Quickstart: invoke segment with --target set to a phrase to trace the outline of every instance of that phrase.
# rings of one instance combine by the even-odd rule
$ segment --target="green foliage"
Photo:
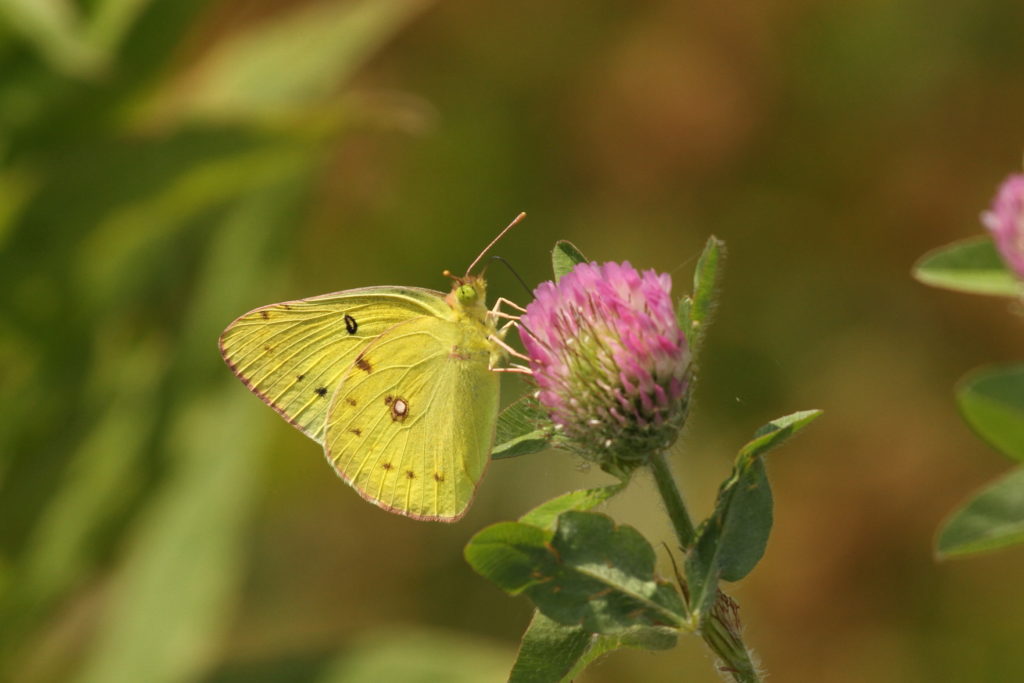
[[[807,426],[822,415],[822,410],[816,410],[799,411],[783,417],[773,420],[756,430],[754,438],[742,447],[737,458],[737,462],[745,462],[764,455]]]
[[[240,396],[225,376],[173,409],[165,442],[175,470],[140,516],[127,541],[129,549],[110,600],[105,624],[79,676],[79,681],[146,680],[169,682],[194,678],[207,664],[212,639],[227,627],[230,610],[242,578],[243,540],[261,469],[261,446],[265,424],[244,394]],[[232,309],[239,294],[255,286],[282,207],[295,197],[294,189],[287,185],[237,200],[217,230],[198,278],[199,297],[188,315],[188,329],[197,331],[217,329],[225,308]],[[180,338],[181,368],[206,366],[210,343],[204,334],[193,332]],[[221,274],[237,261],[251,264],[245,286],[224,290]],[[153,614],[160,614],[159,628],[153,628]]]
[[[738,581],[751,571],[763,555],[772,523],[772,497],[762,457],[822,414],[815,409],[784,416],[765,425],[740,450],[730,477],[721,485],[713,514],[695,531],[662,452],[645,455],[682,548],[688,552],[684,577],[675,569],[678,588],[654,575],[654,550],[636,530],[590,510],[621,491],[629,483],[629,475],[613,485],[567,493],[541,504],[514,522],[497,523],[477,533],[465,547],[465,558],[476,571],[510,594],[527,596],[537,609],[524,637],[510,680],[542,683],[570,680],[604,652],[624,647],[659,649],[674,646],[679,630],[698,630],[715,652],[727,661],[735,681],[756,680],[755,668],[740,638],[735,603],[719,590],[719,580]],[[494,458],[510,457],[560,445],[539,402],[531,396],[521,398],[500,415]],[[683,297],[678,308],[680,323],[696,354],[710,321],[724,244],[711,236],[695,270],[693,295]],[[556,279],[584,260],[582,253],[568,242],[559,241],[551,255]]]
[[[677,308],[677,314],[681,327],[686,335],[692,355],[696,358],[703,343],[707,328],[710,324],[720,276],[719,269],[724,256],[724,243],[712,235],[707,240],[694,273],[692,295],[682,297]]]
[[[735,471],[718,498],[715,511],[708,524],[715,525],[718,537],[716,562],[723,580],[734,582],[744,578],[762,557],[767,544],[773,521],[772,496],[763,461],[757,457]]]
[[[576,625],[563,625],[536,610],[523,638],[517,658],[509,677],[510,683],[540,683],[566,680],[569,674],[587,651],[595,635]]]
[[[1024,477],[1018,469],[983,490],[954,513],[942,526],[936,542],[936,556],[941,559],[966,556],[998,549],[1024,542]],[[956,396],[961,414],[979,436],[1013,460],[1024,461],[1024,365],[977,370],[962,380],[957,387]],[[1015,298],[1020,298],[1024,292],[1021,282],[1005,265],[990,237],[977,237],[952,244],[929,252],[915,265],[914,276],[923,283],[963,292]]]
[[[51,68],[70,76],[82,77],[95,76],[111,56],[85,22],[76,5],[58,0],[0,0],[0,15],[8,26],[17,31],[28,41]],[[99,13],[96,18],[99,22],[103,17]],[[126,4],[107,2],[108,5]]]
[[[498,418],[495,437],[495,444],[492,450],[492,459],[510,458],[542,451],[551,445],[554,436],[546,413],[533,395],[524,395],[502,410]]]
[[[1012,545],[1024,543],[1024,467],[1018,467],[980,492],[954,513],[944,525],[937,539],[936,552],[940,559],[952,558],[1000,549]]]
[[[1007,456],[1019,461],[1024,461],[1024,364],[1007,367],[977,371],[962,380],[957,390],[957,399],[962,416],[980,436]]]
[[[188,116],[219,119],[256,120],[288,114],[298,114],[329,99],[340,83],[344,83],[399,28],[427,5],[426,0],[359,0],[355,2],[333,2],[305,4],[274,22],[267,22],[219,43],[206,57],[201,77],[191,83],[187,97],[175,103]]]
[[[661,626],[681,626],[684,618],[684,609],[680,596],[673,586],[654,576],[654,551],[636,530],[627,526],[616,526],[610,518],[598,513],[570,510],[559,516],[556,529],[552,532],[520,522],[506,522],[490,526],[475,535],[466,547],[465,557],[474,569],[510,594],[525,593],[542,613],[563,625],[579,626],[592,633],[617,634],[636,625]]]
[[[554,277],[556,282],[573,269],[577,264],[587,262],[586,258],[578,248],[570,242],[565,240],[560,240],[556,243],[552,253],[552,262]]]
[[[622,490],[625,486],[626,482],[603,487],[573,491],[550,500],[534,508],[522,516],[519,521],[526,524],[554,531],[559,515],[570,510],[577,510],[582,511],[589,510],[601,504]]]
[[[133,550],[125,563],[108,611],[108,621],[78,679],[82,683],[143,679],[157,683],[191,679],[202,671],[211,653],[211,637],[227,626],[228,608],[240,581],[241,544],[259,468],[254,458],[263,430],[257,412],[229,385],[216,394],[191,404],[172,427],[171,440],[179,465],[176,473],[137,522],[131,541]],[[219,434],[222,438],[211,440],[209,434]]]
[[[915,265],[913,271],[914,277],[924,284],[967,293],[1011,297],[1021,297],[1021,285],[1006,267],[990,237],[976,237],[939,248],[925,254]]]
[[[772,524],[772,497],[762,456],[821,415],[820,410],[798,412],[772,421],[757,430],[753,439],[740,449],[731,475],[720,488],[713,513],[699,528],[697,540],[686,561],[686,577],[690,592],[690,608],[700,624],[705,620],[716,600],[718,580],[738,581],[750,572],[764,554]]]
[[[615,635],[592,634],[579,626],[565,626],[551,619],[539,611],[535,611],[529,626],[523,637],[521,647],[509,678],[509,683],[546,683],[556,681],[571,681],[590,663],[608,652],[625,647],[652,650],[661,650],[673,648],[677,641],[677,631],[671,628],[647,626],[635,626]]]
[[[1024,542],[1024,469],[1017,468],[973,497],[950,517],[942,527],[936,542],[936,554],[941,560],[995,550]],[[971,374],[961,382],[957,392],[957,398],[961,412],[965,419],[982,438],[1009,457],[1019,461],[1024,460],[1024,366],[1014,366],[983,370]]]
[[[721,569],[718,564],[719,536],[716,526],[701,529],[696,541],[688,553],[684,570],[686,583],[688,590],[688,611],[697,627],[706,621],[718,596],[718,585],[721,578]]]
[[[0,401],[5,405],[0,454],[0,677],[22,680],[197,680],[215,663],[241,587],[252,510],[261,483],[265,420],[244,392],[240,393],[218,358],[215,341],[222,327],[278,279],[309,197],[310,179],[342,134],[391,112],[352,114],[348,82],[354,71],[425,5],[415,0],[312,3],[201,40],[206,48],[189,58],[188,79],[181,76],[181,45],[195,42],[196,21],[208,2],[0,0],[0,253],[0,268],[8,295],[0,299]],[[53,625],[71,613],[86,614],[92,626],[52,649]]]

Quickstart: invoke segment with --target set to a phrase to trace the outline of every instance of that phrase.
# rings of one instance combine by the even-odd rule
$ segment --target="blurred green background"
[[[218,358],[216,336],[234,317],[258,305],[375,283],[447,288],[441,269],[460,271],[520,209],[531,216],[497,248],[532,284],[548,277],[550,245],[570,238],[590,257],[671,271],[681,294],[708,233],[725,239],[730,255],[691,418],[673,459],[695,516],[704,516],[737,448],[766,420],[798,409],[825,408],[825,418],[769,460],[777,502],[775,529],[764,562],[732,592],[741,602],[748,640],[776,681],[1009,681],[1024,673],[1024,552],[1017,550],[937,566],[931,558],[933,533],[951,508],[1009,464],[972,435],[956,414],[951,387],[965,371],[988,362],[1021,360],[1021,324],[1004,302],[926,289],[909,278],[909,266],[925,250],[981,231],[977,217],[1004,175],[1019,168],[1024,131],[1024,8],[1018,0],[811,2],[602,2],[432,3],[425,0],[0,0],[0,679],[22,682],[495,681],[505,678],[531,609],[473,574],[461,557],[462,544],[483,525],[513,517],[555,493],[606,481],[562,453],[493,463],[469,515],[457,526],[415,523],[369,506],[335,477],[316,446],[249,394]],[[691,637],[669,653],[614,652],[579,680],[717,681],[702,644]],[[640,479],[608,510],[657,541],[671,539],[649,481]],[[489,270],[491,292],[525,303],[528,295],[497,265]],[[506,380],[507,399],[524,391],[516,380]]]

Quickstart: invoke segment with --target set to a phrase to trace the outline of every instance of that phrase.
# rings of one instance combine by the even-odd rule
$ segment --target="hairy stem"
[[[720,671],[727,674],[737,683],[759,683],[761,678],[741,637],[741,627],[737,603],[724,593],[719,590],[715,603],[699,633],[709,647],[720,659]],[[696,532],[679,490],[671,473],[664,453],[656,453],[650,458],[649,464],[665,507],[673,526],[681,547],[686,552],[696,541]]]
[[[682,549],[687,550],[692,546],[696,538],[696,532],[676,483],[671,473],[664,453],[660,452],[652,455],[649,461],[650,467],[666,510],[672,523]]]

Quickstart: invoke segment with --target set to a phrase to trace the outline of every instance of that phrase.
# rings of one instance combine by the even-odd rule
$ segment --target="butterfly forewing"
[[[339,389],[333,397],[326,425],[325,453],[340,475],[367,499],[388,510],[417,519],[437,521],[456,521],[465,513],[489,459],[498,409],[499,383],[497,374],[488,369],[492,343],[482,327],[462,324],[436,318],[420,318],[395,326],[357,356],[343,377]]]
[[[369,287],[271,305],[253,310],[237,319],[225,330],[220,339],[221,353],[228,365],[251,390],[306,435],[322,443],[328,407],[343,375],[362,349],[396,325],[423,317],[437,321],[450,311],[441,293],[430,290],[405,287]]]

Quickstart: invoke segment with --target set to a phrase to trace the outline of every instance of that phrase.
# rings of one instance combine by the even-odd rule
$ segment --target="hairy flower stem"
[[[735,683],[759,683],[761,678],[741,637],[737,603],[720,590],[716,601],[700,634],[711,650],[721,659],[720,671],[729,674]],[[671,473],[664,453],[660,452],[650,456],[649,465],[682,549],[687,552],[696,540],[696,532],[679,490]]]
[[[650,457],[649,464],[660,494],[683,550],[688,550],[696,540],[696,533],[692,522],[675,481],[669,469],[664,452],[657,452]]]

